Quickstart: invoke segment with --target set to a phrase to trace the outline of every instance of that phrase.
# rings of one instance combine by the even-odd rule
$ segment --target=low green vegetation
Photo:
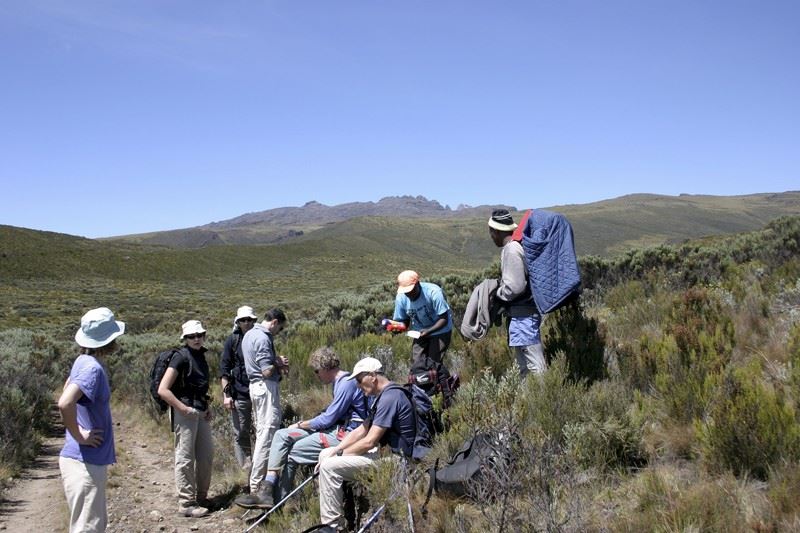
[[[581,263],[585,289],[580,300],[547,317],[542,331],[551,369],[541,378],[519,379],[501,327],[492,329],[486,339],[468,344],[455,334],[448,356],[449,367],[463,378],[457,402],[443,414],[448,430],[439,436],[429,461],[445,459],[477,430],[495,435],[512,460],[498,463],[471,490],[471,498],[455,501],[433,496],[426,518],[414,516],[421,531],[494,531],[791,531],[800,523],[800,412],[800,217],[786,217],[752,233],[635,250],[611,258],[583,257]],[[314,259],[279,262],[238,274],[225,271],[233,262],[220,249],[208,259],[185,257],[202,275],[194,278],[175,262],[172,278],[160,280],[152,259],[144,259],[139,274],[110,281],[98,270],[87,276],[13,277],[0,296],[0,417],[0,465],[10,475],[36,453],[31,444],[49,428],[49,409],[76,352],[71,339],[81,313],[89,307],[108,304],[131,329],[120,341],[121,351],[107,361],[116,400],[158,419],[147,394],[147,375],[155,353],[177,343],[180,322],[196,316],[208,324],[210,364],[214,369],[236,305],[251,302],[261,313],[274,304],[286,308],[291,327],[277,338],[278,350],[292,359],[293,371],[281,385],[286,421],[315,414],[330,397],[304,363],[309,353],[320,345],[333,345],[347,368],[366,353],[386,361],[389,376],[401,381],[408,372],[409,339],[378,331],[378,321],[391,313],[394,289],[390,274],[416,262],[369,264],[359,282],[333,281],[333,275],[307,280],[314,290],[293,296],[291,284],[308,277]],[[473,285],[498,273],[496,264],[484,270],[466,265],[452,273],[432,268],[425,277],[443,286],[459,322]],[[223,416],[215,384],[216,476],[236,479],[227,417]],[[265,527],[271,531],[292,531],[311,526],[317,517],[316,498],[308,494]],[[392,505],[374,531],[397,531],[406,523],[405,505]],[[382,472],[364,480],[376,506],[388,491],[390,472]],[[88,242],[76,265],[108,250]],[[411,498],[417,511],[425,497],[420,483]],[[224,285],[242,275],[234,290]]]

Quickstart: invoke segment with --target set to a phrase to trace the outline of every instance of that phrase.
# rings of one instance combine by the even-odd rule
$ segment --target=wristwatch
[[[336,453],[336,456],[342,456],[344,451],[343,449],[339,449]]]

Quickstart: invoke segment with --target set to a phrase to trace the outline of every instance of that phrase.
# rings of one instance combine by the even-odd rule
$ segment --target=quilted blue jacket
[[[580,273],[575,251],[572,227],[566,218],[559,213],[534,209],[528,218],[523,232],[521,244],[524,250],[531,291],[537,307],[542,314],[550,312],[561,306],[569,296],[580,291]]]

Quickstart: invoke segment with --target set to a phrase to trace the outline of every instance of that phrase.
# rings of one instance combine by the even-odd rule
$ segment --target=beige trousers
[[[107,526],[106,490],[107,478],[107,465],[95,465],[64,457],[59,457],[59,465],[66,498],[70,513],[70,533],[92,533],[105,531]]]
[[[180,507],[189,507],[195,505],[199,500],[207,497],[210,484],[213,459],[213,444],[210,424],[205,418],[205,412],[198,412],[189,416],[185,416],[171,408],[175,431],[175,480],[179,503]]]
[[[252,407],[253,422],[256,429],[256,440],[253,448],[252,463],[252,468],[249,481],[251,493],[256,492],[267,471],[270,448],[273,437],[281,422],[281,408],[278,382],[268,380],[266,381],[251,382],[249,388]]]
[[[334,456],[324,459],[319,465],[319,485],[320,515],[321,523],[335,527],[344,527],[343,494],[342,485],[344,481],[353,481],[358,472],[373,465],[378,456],[377,451],[360,456]]]

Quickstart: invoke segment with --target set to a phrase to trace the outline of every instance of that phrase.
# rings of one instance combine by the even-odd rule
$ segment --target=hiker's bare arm
[[[175,368],[170,367],[166,369],[163,377],[159,385],[158,392],[159,395],[166,403],[185,416],[189,416],[197,410],[193,408],[185,405],[176,397],[170,389],[177,379],[178,373]]]
[[[447,313],[439,316],[438,320],[429,328],[424,328],[420,333],[420,338],[428,335],[433,334],[440,329],[446,326],[448,321],[447,318]]]
[[[84,445],[92,447],[98,447],[103,441],[103,429],[95,429],[91,430],[80,427],[77,421],[77,402],[84,395],[76,384],[67,384],[58,401],[58,407],[65,427],[70,434],[80,445]]]

